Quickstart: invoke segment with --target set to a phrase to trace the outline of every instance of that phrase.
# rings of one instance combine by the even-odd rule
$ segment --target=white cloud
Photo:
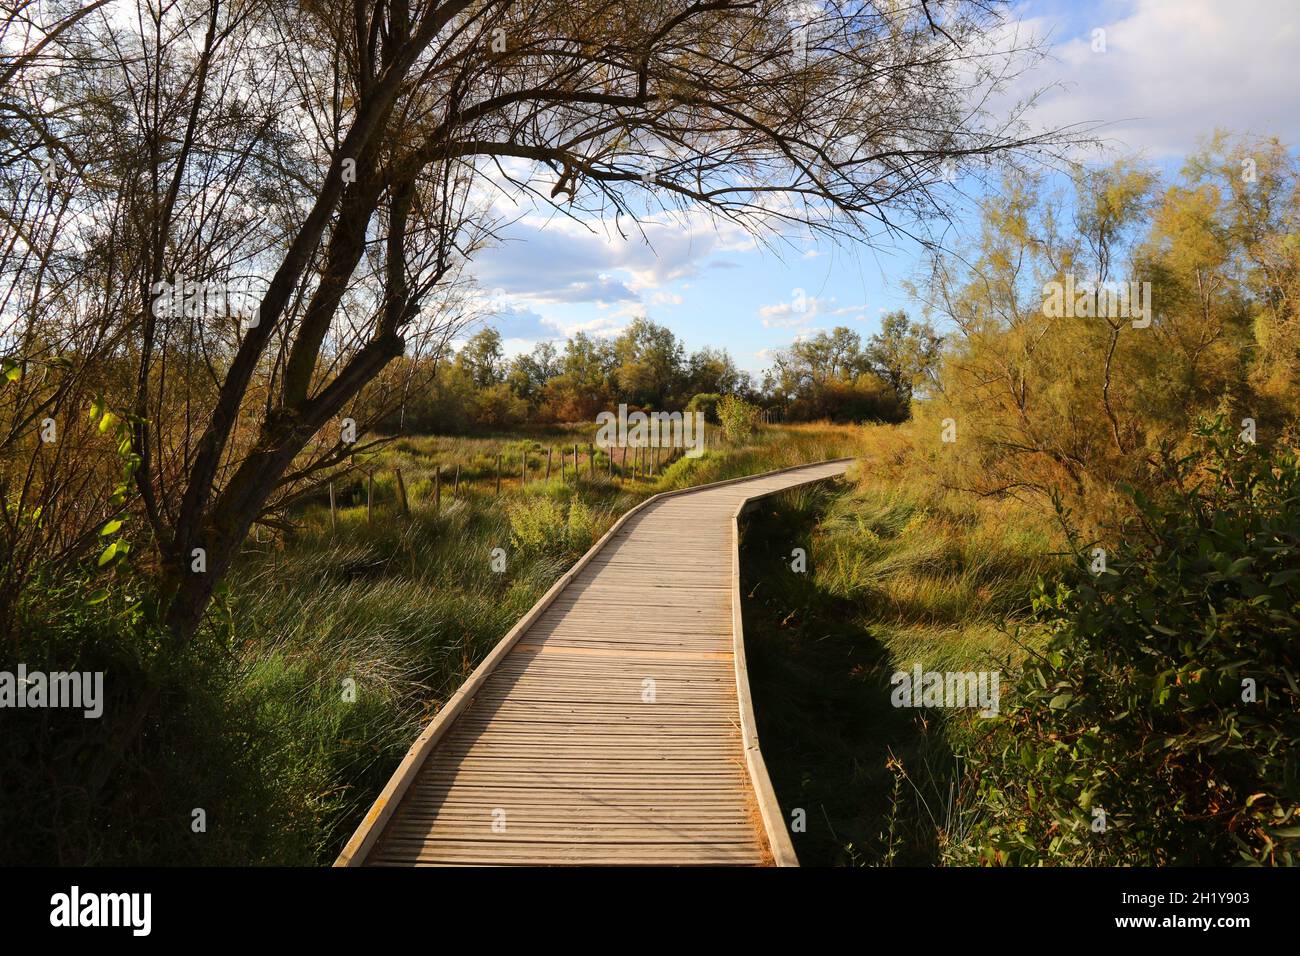
[[[597,221],[576,221],[556,214],[524,213],[502,230],[501,243],[478,254],[471,270],[484,288],[500,288],[514,298],[536,305],[592,303],[601,305],[643,302],[646,293],[657,293],[667,285],[699,274],[704,261],[717,254],[755,248],[751,237],[734,224],[715,222],[702,212],[686,212],[649,217],[622,237],[608,224]],[[650,296],[651,304],[680,304],[680,297],[665,291],[660,297]],[[725,267],[713,261],[711,267]]]
[[[803,302],[802,311],[798,307],[798,300],[794,297],[789,301],[763,306],[758,309],[758,315],[764,327],[774,329],[805,329],[815,317],[847,318],[853,321],[865,322],[868,305],[864,304],[838,306],[836,296],[824,299],[817,297],[807,297]]]
[[[1108,123],[1098,134],[1128,149],[1144,151],[1153,156],[1181,156],[1194,149],[1197,139],[1220,127],[1238,132],[1275,133],[1292,145],[1300,141],[1300,111],[1294,108],[1295,89],[1300,82],[1300,8],[1291,0],[1130,0],[1102,5],[1093,24],[1075,8],[1070,11],[1079,27],[1071,36],[1053,36],[1052,57],[1023,76],[1012,91],[1013,100],[1058,80],[1067,87],[1049,92],[1032,114],[1035,123],[1052,126],[1099,121]],[[1047,35],[1056,24],[1045,16],[1025,20],[1032,33]],[[1104,30],[1105,52],[1093,52],[1093,30]]]
[[[760,307],[757,313],[764,328],[797,328],[807,325],[818,313],[822,304],[817,297],[806,297],[801,299],[793,298],[790,300]]]
[[[612,338],[622,333],[627,325],[625,316],[603,316],[585,321],[569,322],[552,317],[547,317],[542,320],[544,324],[566,338],[571,337],[582,332],[597,338]]]

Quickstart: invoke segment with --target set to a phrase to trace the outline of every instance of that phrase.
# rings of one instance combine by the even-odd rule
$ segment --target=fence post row
[[[657,446],[651,456],[650,446],[622,444],[606,447],[608,476],[610,480],[629,477],[633,479],[653,477],[674,460],[677,448],[670,448],[665,456]],[[409,516],[411,512],[409,495],[401,468],[393,468],[399,509],[403,515]],[[375,472],[370,470],[367,474],[366,509],[367,523],[372,523]],[[331,480],[328,484],[331,532],[337,532],[337,508],[335,483]],[[443,465],[439,464],[434,469],[434,513],[440,512]],[[587,451],[590,477],[594,481],[597,475],[596,445],[589,441]],[[503,454],[498,451],[495,466],[495,495],[501,495]],[[560,448],[560,482],[568,482],[568,448]],[[576,442],[573,446],[573,479],[576,484],[580,478],[580,444]],[[520,466],[521,485],[526,486],[528,479],[528,452],[526,448],[521,451]],[[451,491],[452,497],[459,497],[462,466],[459,462],[455,465]],[[551,480],[554,464],[554,448],[549,446],[546,450],[545,481]],[[765,421],[775,420],[775,410],[767,409],[762,412]],[[615,448],[621,448],[621,461],[616,463]],[[632,461],[629,469],[629,449]]]
[[[409,516],[409,504],[406,489],[400,467],[395,469],[395,478],[399,499],[400,508],[403,515]]]

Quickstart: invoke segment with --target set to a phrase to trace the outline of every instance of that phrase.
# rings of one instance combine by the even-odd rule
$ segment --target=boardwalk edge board
[[[362,866],[393,814],[430,755],[499,664],[552,603],[634,516],[669,498],[745,482],[753,482],[809,468],[851,462],[856,459],[841,458],[801,464],[754,475],[741,476],[655,494],[626,511],[594,545],[566,571],[490,651],[416,739],[338,857],[334,867]],[[732,575],[732,639],[743,746],[748,770],[773,862],[780,867],[798,865],[759,747],[746,669],[739,588],[739,516],[760,500],[791,488],[839,477],[829,475],[748,497],[738,505],[731,517]]]

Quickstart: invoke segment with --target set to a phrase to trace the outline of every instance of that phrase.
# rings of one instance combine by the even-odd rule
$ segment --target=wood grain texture
[[[624,516],[499,643],[416,741],[335,865],[797,865],[759,750],[744,663],[738,588],[737,517],[754,500],[794,486],[839,476],[850,464],[843,459],[656,496]]]

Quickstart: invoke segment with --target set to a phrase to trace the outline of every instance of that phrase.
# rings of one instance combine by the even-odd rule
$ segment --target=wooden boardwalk
[[[798,865],[754,733],[741,629],[736,529],[739,513],[759,497],[844,473],[850,461],[839,460],[658,495],[629,512],[560,580],[493,650],[415,742],[335,865],[680,865]]]

